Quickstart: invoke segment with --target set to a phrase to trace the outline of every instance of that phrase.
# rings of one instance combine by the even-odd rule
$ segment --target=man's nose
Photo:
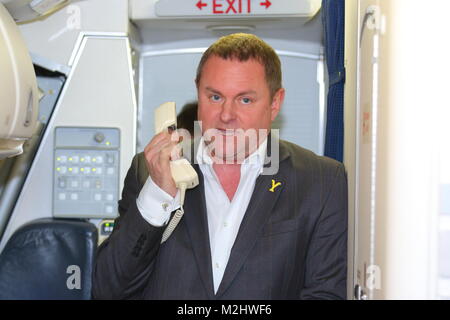
[[[221,109],[220,117],[222,122],[227,123],[236,119],[236,111],[235,109],[236,107],[233,101],[225,101],[222,106],[222,111]]]

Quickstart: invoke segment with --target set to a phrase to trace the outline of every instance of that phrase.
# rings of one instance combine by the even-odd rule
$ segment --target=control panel
[[[119,129],[113,128],[89,128],[57,127],[55,131],[54,166],[53,216],[67,218],[114,218],[118,215],[117,206],[119,191],[119,169],[120,135]]]

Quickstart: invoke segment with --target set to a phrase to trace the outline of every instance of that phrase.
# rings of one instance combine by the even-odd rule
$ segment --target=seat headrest
[[[97,245],[97,229],[93,224],[81,221],[46,219],[41,219],[28,224],[18,229],[9,240],[0,257],[0,299],[37,299],[41,300],[52,299],[72,299],[76,300],[83,299],[90,299],[93,262]]]

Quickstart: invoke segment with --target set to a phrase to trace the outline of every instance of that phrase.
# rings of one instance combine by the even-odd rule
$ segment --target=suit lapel
[[[288,153],[280,141],[280,156],[279,160],[280,166],[278,172],[273,175],[262,175],[258,177],[251,199],[240,227],[229,258],[225,272],[217,293],[216,298],[221,296],[231,284],[237,274],[243,265],[245,261],[261,234],[263,228],[271,214],[277,202],[280,195],[283,191],[285,186],[284,182],[288,181],[287,170],[284,170],[280,163],[288,157]],[[280,182],[282,183],[274,188]]]
[[[211,258],[211,252],[210,247],[205,198],[203,177],[202,173],[197,164],[194,164],[193,167],[197,172],[199,179],[199,186],[189,191],[189,192],[186,196],[184,208],[185,213],[183,218],[185,221],[197,263],[200,275],[204,284],[205,289],[210,299],[214,299],[214,293]]]

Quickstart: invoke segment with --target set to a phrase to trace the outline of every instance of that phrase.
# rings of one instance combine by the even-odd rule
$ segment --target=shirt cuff
[[[180,202],[180,191],[178,190],[177,194],[174,198],[154,183],[150,176],[149,176],[140,193],[136,201],[137,206],[143,218],[154,227],[161,227],[167,224],[170,218],[171,212],[172,212],[181,207]]]

